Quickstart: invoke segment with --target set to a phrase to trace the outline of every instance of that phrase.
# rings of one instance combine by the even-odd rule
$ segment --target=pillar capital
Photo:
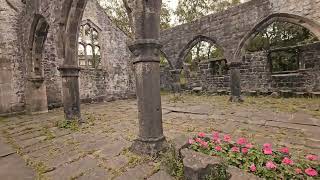
[[[162,47],[162,46],[158,40],[152,39],[139,39],[135,40],[129,44],[129,48],[130,50],[136,58],[135,59],[133,63],[136,64],[136,63],[145,62],[153,62],[160,63],[159,54],[160,54],[160,50]]]
[[[79,77],[79,73],[81,69],[82,68],[80,68],[77,66],[65,65],[61,65],[63,66],[58,67],[58,69],[60,72],[62,77]]]
[[[31,76],[26,79],[34,85],[34,87],[39,88],[40,88],[40,87],[43,83],[45,79],[44,77],[40,76]]]

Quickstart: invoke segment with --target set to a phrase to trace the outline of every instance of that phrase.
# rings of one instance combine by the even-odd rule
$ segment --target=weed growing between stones
[[[45,139],[46,141],[51,140],[55,138],[54,134],[52,133],[48,127],[44,127],[43,130],[43,132],[46,137]]]
[[[178,180],[182,180],[184,177],[184,167],[182,159],[177,153],[173,147],[172,146],[168,148],[166,152],[160,154],[160,158],[161,164],[170,175],[174,177]]]
[[[173,94],[173,95],[174,96],[170,97],[169,102],[176,103],[180,101],[180,102],[184,103],[183,96],[182,94],[175,94],[177,93]]]
[[[63,129],[69,129],[73,131],[78,131],[80,130],[80,126],[78,121],[62,120],[63,121],[58,121],[56,125],[58,128]]]
[[[203,177],[200,177],[200,179],[207,180],[227,180],[231,178],[231,176],[227,171],[228,166],[226,164],[222,164],[218,166],[213,166],[208,169],[210,171],[204,174],[207,174]]]
[[[196,136],[190,139],[189,140],[189,148],[195,151],[203,153],[212,156],[217,156],[226,160],[228,164],[249,172],[263,178],[270,179],[306,179],[319,178],[318,172],[320,171],[320,163],[316,160],[319,158],[315,155],[307,155],[305,159],[299,159],[292,156],[286,146],[279,149],[273,149],[271,144],[267,143],[260,147],[254,145],[244,138],[240,138],[235,142],[231,142],[231,136],[227,135],[220,136],[220,134],[214,131],[211,138],[204,133],[200,133]]]

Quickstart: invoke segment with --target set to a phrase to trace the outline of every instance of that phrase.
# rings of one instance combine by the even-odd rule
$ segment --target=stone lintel
[[[62,77],[79,77],[79,73],[81,69],[80,67],[76,66],[66,65],[62,65],[64,66],[60,66],[58,69],[60,72]]]

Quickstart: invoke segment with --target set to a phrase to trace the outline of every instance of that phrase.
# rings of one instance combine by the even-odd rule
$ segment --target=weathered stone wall
[[[110,99],[123,98],[127,96],[129,97],[135,94],[134,78],[131,59],[131,53],[128,48],[126,43],[129,40],[125,33],[123,32],[111,22],[110,18],[106,15],[104,10],[98,5],[96,1],[90,0],[87,4],[83,17],[83,21],[88,19],[101,29],[99,36],[99,44],[101,48],[101,52],[102,66],[96,72],[92,69],[88,69],[85,73],[81,73],[80,83],[81,85],[80,87],[81,99],[86,99],[89,97],[94,99],[96,97]],[[90,82],[92,74],[86,72],[94,73],[97,79],[99,79],[99,83]],[[101,84],[105,84],[102,88]],[[86,74],[90,77],[85,77]],[[93,86],[89,86],[90,83]],[[99,89],[96,92],[95,89]]]
[[[19,13],[21,10],[23,4],[17,0],[8,2],[4,0],[1,0],[0,3],[0,114],[15,112],[20,112],[24,110],[24,96],[23,63],[19,45]]]
[[[180,69],[185,56],[195,43],[194,42],[205,38],[210,41],[215,43],[224,50],[224,54],[228,62],[241,61],[241,59],[238,55],[247,39],[258,30],[277,20],[292,22],[303,26],[309,29],[320,38],[320,29],[319,25],[320,21],[320,1],[310,0],[301,1],[297,0],[252,0],[250,1],[229,9],[225,11],[203,17],[191,23],[183,24],[161,32],[161,42],[163,46],[162,50],[168,59],[175,68]]]
[[[62,84],[61,75],[58,69],[61,65],[63,60],[62,52],[60,44],[61,38],[58,33],[60,27],[59,22],[62,1],[42,0],[44,1],[26,1],[26,5],[19,0],[1,0],[0,3],[0,114],[7,114],[13,112],[20,112],[25,110],[26,84],[28,80],[28,65],[32,64],[29,54],[31,50],[30,35],[32,31],[32,26],[36,15],[43,17],[49,25],[49,28],[44,46],[41,64],[44,74],[48,103],[48,107],[56,107],[62,105]],[[120,29],[116,27],[95,0],[89,0],[83,16],[83,20],[90,20],[101,29],[99,40],[102,62],[102,66],[97,69],[82,69],[80,76],[80,89],[81,99],[86,102],[94,100],[106,100],[129,97],[135,94],[135,89],[132,66],[130,59],[131,54],[126,44],[128,37]]]
[[[306,68],[301,68],[295,72],[288,73],[274,74],[271,71],[270,65],[267,52],[262,52],[246,53],[239,68],[241,77],[241,87],[243,92],[250,92],[254,91],[264,93],[278,92],[282,90],[289,90],[295,92],[315,92],[320,91],[319,85],[320,70],[319,72],[320,62],[320,42],[307,45],[294,47],[299,50],[299,59],[301,66]],[[209,62],[199,64],[199,69],[194,76],[187,76],[187,83],[185,88],[190,90],[201,85],[205,91],[222,93],[230,91],[230,76],[228,72],[224,75],[213,75],[209,67]],[[168,79],[171,77],[170,73],[162,73],[161,75],[162,79]],[[172,81],[163,81],[163,82],[172,84]],[[170,88],[168,85],[161,85],[165,87]]]

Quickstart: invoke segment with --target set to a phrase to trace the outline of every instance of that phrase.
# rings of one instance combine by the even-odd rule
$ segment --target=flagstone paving
[[[82,105],[83,117],[87,122],[81,126],[72,125],[67,129],[63,128],[63,109],[56,109],[46,114],[34,115],[21,115],[0,120],[0,175],[1,179],[20,179],[11,177],[10,166],[14,167],[16,173],[12,173],[17,177],[22,176],[26,179],[30,178],[49,179],[115,179],[119,180],[124,179],[138,180],[145,179],[170,179],[168,175],[159,169],[159,164],[149,157],[138,156],[128,150],[137,133],[138,124],[136,100],[123,100],[96,104]],[[320,154],[320,99],[283,99],[261,98],[247,98],[243,104],[228,103],[228,96],[216,96],[174,95],[168,94],[162,96],[164,133],[169,141],[182,135],[192,136],[201,131],[207,132],[216,131],[230,134],[234,137],[244,136],[256,143],[270,142],[277,146],[288,146],[295,150],[297,156],[309,153]]]

